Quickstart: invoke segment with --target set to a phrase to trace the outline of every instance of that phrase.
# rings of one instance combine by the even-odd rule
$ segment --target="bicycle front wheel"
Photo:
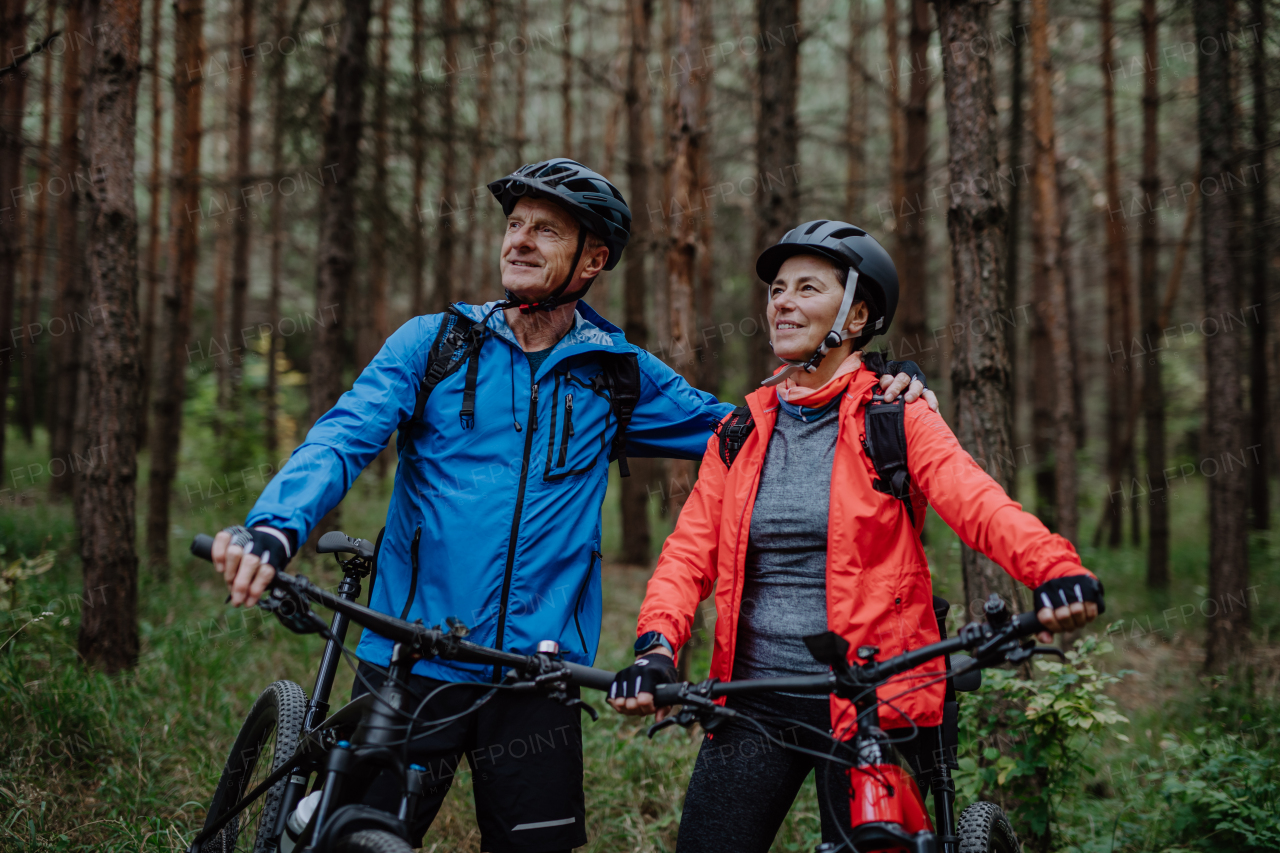
[[[301,686],[289,681],[277,681],[263,691],[253,705],[229,754],[206,818],[205,827],[211,826],[233,809],[245,794],[260,784],[293,755],[297,747],[306,708],[306,698]],[[201,853],[258,853],[276,849],[273,834],[283,794],[288,781],[287,777],[280,780],[238,814],[216,835],[201,844]]]
[[[962,811],[956,832],[960,839],[960,853],[1021,853],[1021,846],[1014,831],[1005,814],[996,804],[988,802],[977,802]]]

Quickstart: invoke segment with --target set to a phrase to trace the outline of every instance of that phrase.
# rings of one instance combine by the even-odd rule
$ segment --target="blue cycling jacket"
[[[601,507],[607,488],[610,446],[617,426],[605,391],[595,391],[591,379],[602,371],[594,352],[637,352],[642,391],[627,433],[627,455],[701,459],[713,426],[733,408],[694,388],[654,356],[627,343],[622,332],[579,301],[572,329],[557,343],[535,375],[500,310],[492,315],[480,356],[473,427],[464,426],[459,416],[466,368],[456,370],[435,387],[422,414],[425,425],[406,426],[370,604],[376,611],[399,616],[411,598],[407,619],[437,626],[453,615],[469,626],[473,642],[520,653],[533,653],[539,640],[557,640],[567,660],[592,665],[597,651],[601,618]],[[417,392],[444,314],[417,316],[395,332],[333,409],[320,418],[259,498],[245,522],[292,530],[303,542],[317,522],[340,501],[361,471],[383,450],[398,427],[413,415]],[[413,672],[447,681],[487,681],[495,677],[491,667],[420,660]],[[389,664],[392,642],[366,629],[357,648],[361,658],[383,665]],[[411,590],[411,546],[419,530],[417,585]],[[457,305],[477,322],[492,306]]]

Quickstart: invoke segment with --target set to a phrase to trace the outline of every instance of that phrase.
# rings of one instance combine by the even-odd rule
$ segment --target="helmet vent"
[[[866,232],[856,228],[844,228],[832,232],[829,237],[837,239],[844,239],[850,237],[861,237],[866,236]]]
[[[811,224],[810,227],[803,232],[805,235],[809,235],[813,233],[823,226],[827,224],[827,220],[818,220]]]

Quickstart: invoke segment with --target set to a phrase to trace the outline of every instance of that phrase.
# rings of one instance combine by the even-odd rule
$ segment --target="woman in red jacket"
[[[695,486],[662,553],[638,620],[637,662],[618,674],[609,702],[624,714],[653,714],[652,689],[675,678],[674,653],[688,640],[695,609],[714,591],[717,616],[711,675],[722,680],[825,672],[804,647],[802,637],[831,629],[847,639],[851,649],[875,644],[884,658],[939,640],[929,569],[919,536],[930,504],[968,546],[986,555],[1035,592],[1039,618],[1050,632],[1074,629],[1095,618],[1102,606],[1102,588],[1066,539],[1053,534],[1015,502],[966,453],[938,414],[922,404],[902,407],[911,504],[874,488],[879,478],[865,450],[864,414],[879,386],[874,373],[862,367],[860,347],[889,328],[897,302],[898,280],[891,258],[873,238],[848,223],[820,220],[797,227],[759,257],[756,271],[769,288],[768,317],[771,347],[786,365],[746,399],[755,426],[732,459],[718,434],[710,439]],[[731,721],[704,740],[686,796],[677,851],[767,851],[807,774],[816,769],[818,786],[839,783],[828,762],[768,744],[756,730]],[[775,727],[774,738],[826,753],[822,737],[781,718],[849,738],[854,715],[844,699],[782,695],[730,699],[733,708]],[[930,777],[933,758],[925,744],[934,744],[944,702],[944,683],[912,691],[899,682],[880,688],[882,726],[898,738],[919,779]],[[819,797],[823,840],[839,842],[835,821],[847,822],[847,796]],[[916,672],[942,672],[943,662],[937,659]]]

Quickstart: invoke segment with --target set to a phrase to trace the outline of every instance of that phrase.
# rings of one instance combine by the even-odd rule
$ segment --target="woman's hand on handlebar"
[[[212,550],[212,561],[216,570],[222,575],[229,591],[231,602],[234,606],[255,606],[275,576],[276,570],[269,564],[263,564],[258,554],[246,553],[243,545],[233,544],[231,531],[224,530],[215,535]]]
[[[1065,632],[1081,628],[1105,611],[1104,590],[1100,581],[1090,575],[1074,575],[1049,580],[1037,587],[1032,598],[1038,606],[1037,618],[1046,630],[1037,635],[1044,644],[1052,643],[1052,633]]]
[[[1062,606],[1055,609],[1043,608],[1037,612],[1037,617],[1043,626],[1048,630],[1040,632],[1036,637],[1044,644],[1052,643],[1054,633],[1060,633],[1080,628],[1095,619],[1099,615],[1098,605],[1093,602],[1074,602],[1067,606]]]
[[[607,701],[617,711],[625,715],[638,716],[656,715],[656,721],[660,722],[671,712],[669,707],[655,708],[653,689],[659,684],[670,683],[678,679],[672,654],[663,648],[657,648],[637,659],[636,663],[618,672]]]

